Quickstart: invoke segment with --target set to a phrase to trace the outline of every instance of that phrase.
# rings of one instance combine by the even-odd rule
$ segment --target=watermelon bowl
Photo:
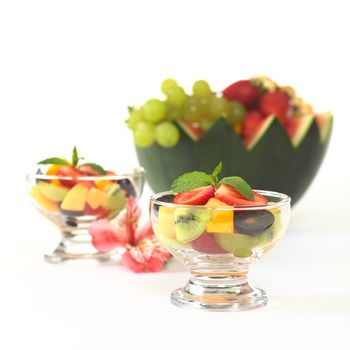
[[[146,172],[146,179],[154,193],[169,190],[174,179],[184,173],[199,170],[210,173],[221,160],[223,167],[223,176],[237,175],[242,177],[255,188],[266,189],[286,194],[291,197],[293,205],[299,201],[314,179],[326,153],[332,131],[333,117],[330,112],[316,114],[312,106],[296,95],[292,87],[279,85],[266,76],[236,82],[220,92],[213,93],[206,81],[197,81],[193,86],[193,96],[185,95],[183,105],[179,107],[173,104],[178,101],[182,88],[172,79],[165,80],[162,85],[162,90],[167,97],[165,101],[151,99],[138,109],[132,109],[127,124],[133,130],[136,150],[139,162]],[[167,91],[163,86],[177,84]]]

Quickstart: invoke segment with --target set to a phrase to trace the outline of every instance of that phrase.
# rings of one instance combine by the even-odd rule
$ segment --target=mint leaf
[[[222,169],[222,163],[220,160],[220,162],[215,168],[212,174],[213,177],[217,177],[221,171]]]
[[[37,163],[40,164],[44,164],[57,165],[55,164],[64,165],[70,165],[68,161],[64,159],[55,157],[51,158],[48,158]]]
[[[250,200],[254,200],[254,194],[250,186],[245,180],[240,177],[236,176],[232,176],[234,177],[226,177],[220,180],[219,184],[224,183],[233,186],[241,195]]]
[[[74,146],[72,154],[72,163],[73,167],[76,167],[78,163],[79,159],[77,150],[76,146]]]
[[[206,174],[206,173],[198,171],[193,171],[195,172],[186,173],[181,176],[172,182],[171,191],[176,194],[177,193],[182,192],[201,187],[208,186],[213,184],[211,176]]]
[[[105,170],[104,171],[103,167],[95,163],[86,163],[82,165],[89,165],[90,167],[101,175],[105,175],[107,174]]]

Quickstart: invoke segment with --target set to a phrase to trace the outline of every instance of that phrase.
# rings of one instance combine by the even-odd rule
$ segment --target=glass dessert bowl
[[[185,287],[175,290],[171,295],[171,302],[177,306],[188,307],[217,311],[237,311],[251,309],[266,305],[269,300],[265,291],[251,286],[247,278],[250,267],[273,248],[287,229],[290,215],[290,198],[283,194],[267,191],[253,191],[267,198],[267,204],[229,206],[216,198],[212,198],[204,205],[187,205],[173,203],[174,196],[171,191],[152,195],[150,211],[153,228],[158,239],[165,248],[169,250],[172,255],[190,270],[191,276]]]
[[[126,201],[129,197],[138,199],[142,193],[144,182],[144,172],[142,168],[138,168],[117,172],[108,171],[105,175],[96,174],[92,171],[79,172],[66,166],[53,165],[49,168],[45,165],[37,168],[37,172],[31,175],[26,175],[29,188],[29,193],[36,208],[60,229],[62,235],[62,239],[53,253],[45,256],[46,261],[52,263],[59,263],[69,261],[83,261],[105,262],[113,260],[118,255],[116,251],[99,252],[94,248],[89,230],[90,224],[99,219],[113,220],[125,209]],[[59,172],[55,175],[49,175],[55,167],[67,170],[66,176],[64,171]]]

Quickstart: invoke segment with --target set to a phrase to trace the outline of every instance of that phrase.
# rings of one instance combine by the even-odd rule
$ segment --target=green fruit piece
[[[82,184],[77,184],[68,191],[63,200],[61,204],[61,209],[67,211],[78,212],[82,212],[84,209],[86,204],[86,200],[88,195],[89,189],[88,187]]]
[[[151,99],[145,103],[143,107],[143,118],[147,121],[151,123],[157,123],[161,121],[165,118],[166,110],[166,105],[164,102],[157,99]]]
[[[201,103],[199,99],[195,97],[191,96],[187,99],[187,100],[183,108],[183,118],[185,121],[190,123],[197,122],[201,119],[203,112]]]
[[[169,88],[173,86],[177,86],[178,85],[177,81],[171,78],[168,78],[163,81],[161,85],[161,91],[166,95],[167,95]]]
[[[38,186],[33,186],[29,192],[32,197],[40,207],[43,210],[53,212],[51,211],[56,211],[58,210],[58,206],[57,202],[52,201],[44,197],[39,190]]]
[[[209,97],[211,94],[211,90],[210,86],[207,81],[201,80],[199,80],[195,82],[193,86],[193,95],[196,97],[202,98]]]
[[[212,96],[209,101],[208,111],[208,115],[211,120],[215,120],[219,118],[220,117],[228,117],[231,111],[231,106],[229,101],[222,97]]]
[[[207,225],[211,219],[212,215],[211,210],[206,209],[192,208],[177,208],[174,212],[174,217],[176,236],[177,241],[181,243],[188,243],[195,239],[203,233],[206,229]]]
[[[264,247],[270,244],[275,240],[277,240],[280,234],[282,229],[281,218],[281,211],[278,209],[273,209],[269,212],[274,215],[274,221],[273,225],[263,232],[261,234],[257,235],[258,241],[257,247]]]
[[[247,113],[246,109],[244,106],[244,105],[237,101],[233,101],[229,104],[231,104],[231,108],[230,112],[227,116],[227,118],[232,126],[242,123]]]
[[[199,124],[202,130],[205,131],[209,130],[213,125],[213,122],[211,120],[205,119],[203,119],[199,121]]]
[[[246,257],[252,255],[252,249],[257,245],[258,241],[257,237],[253,237],[246,235],[242,234],[238,234],[216,233],[214,237],[217,245],[226,251],[232,253],[238,257]]]
[[[134,138],[136,145],[142,148],[145,148],[150,146],[154,143],[155,139],[155,126],[152,124],[148,122],[140,121],[136,126],[134,132]]]
[[[180,137],[180,134],[178,128],[171,122],[162,122],[156,126],[155,133],[155,138],[158,144],[163,147],[171,147],[175,146],[178,142]]]
[[[166,94],[167,96],[167,102],[172,106],[177,107],[181,107],[185,102],[187,98],[187,96],[184,90],[184,89],[179,86],[174,86],[174,85],[169,87]]]
[[[118,212],[124,209],[126,201],[125,193],[120,186],[121,185],[115,184],[111,184],[104,189],[108,196],[106,200],[102,205],[105,209],[110,210],[116,212]]]
[[[57,202],[61,202],[67,193],[68,192],[68,188],[56,186],[46,182],[42,181],[38,183],[38,188],[41,194],[46,198],[53,201]]]
[[[129,128],[134,130],[138,124],[138,123],[142,121],[142,112],[143,111],[134,109],[129,116],[129,117],[126,121],[127,124]]]

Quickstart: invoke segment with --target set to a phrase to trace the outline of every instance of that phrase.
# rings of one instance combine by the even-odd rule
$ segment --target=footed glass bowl
[[[150,213],[154,232],[161,243],[172,255],[190,270],[191,276],[185,287],[175,290],[171,295],[171,302],[177,306],[188,307],[217,311],[235,311],[251,309],[266,305],[269,300],[264,290],[251,286],[247,278],[250,267],[273,248],[287,229],[290,216],[290,198],[283,194],[267,191],[256,191],[268,198],[268,205],[242,206],[233,207],[225,205],[213,198],[204,206],[172,204],[173,195],[169,192],[152,195]]]
[[[60,229],[62,238],[59,244],[52,254],[45,255],[45,261],[52,263],[81,260],[99,262],[106,262],[116,258],[116,251],[98,252],[92,244],[92,238],[88,231],[92,222],[101,219],[111,220],[117,217],[125,208],[127,197],[139,198],[142,192],[144,183],[144,172],[142,168],[116,173],[118,175],[68,177],[43,175],[46,171],[46,166],[38,168],[36,174],[26,176],[29,187],[29,193],[36,208]]]

